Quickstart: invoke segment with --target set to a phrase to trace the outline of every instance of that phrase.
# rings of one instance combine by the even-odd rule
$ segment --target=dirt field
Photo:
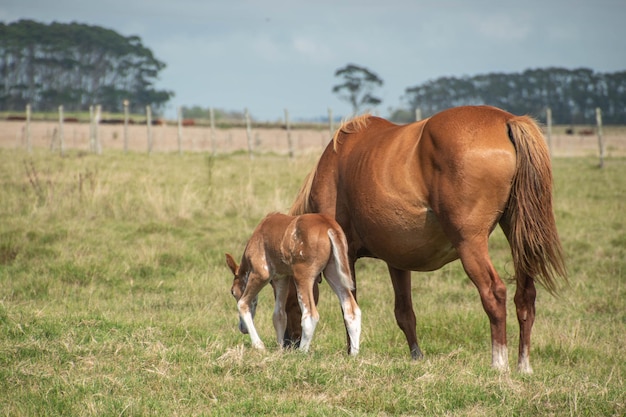
[[[224,129],[216,129],[213,139],[209,127],[190,126],[182,128],[182,148],[185,152],[212,151],[219,153],[227,153],[239,150],[247,151],[248,145],[246,130],[242,128]],[[553,156],[595,156],[599,155],[598,136],[591,135],[554,133],[551,140]],[[255,152],[272,152],[284,154],[288,152],[287,130],[279,129],[253,128],[251,132],[252,145]],[[319,153],[330,139],[329,130],[322,127],[318,130],[292,129],[291,134],[294,152],[298,154],[312,152]],[[32,122],[30,128],[31,144],[32,148],[59,149],[60,144],[58,123],[50,122]],[[26,123],[22,121],[0,121],[0,148],[27,148]],[[63,127],[64,144],[66,149],[90,151],[90,125],[83,123],[65,123]],[[152,152],[178,152],[178,128],[174,126],[152,126],[151,130],[153,141]],[[113,149],[120,150],[124,149],[124,125],[98,125],[98,134],[103,152]],[[606,127],[603,138],[606,157],[617,156],[626,156],[626,130],[622,128]],[[146,126],[132,125],[128,127],[128,149],[132,151],[148,152],[148,130]],[[555,129],[556,133],[565,129]]]

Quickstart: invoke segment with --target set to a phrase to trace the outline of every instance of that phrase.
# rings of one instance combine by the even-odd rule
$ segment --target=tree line
[[[567,69],[554,67],[542,69],[529,69],[519,73],[492,73],[470,77],[443,77],[412,87],[406,88],[403,99],[408,103],[411,114],[396,111],[396,116],[405,118],[414,116],[415,109],[420,109],[424,118],[447,108],[462,105],[488,104],[502,108],[515,114],[529,114],[541,119],[545,118],[546,108],[551,108],[553,120],[560,124],[595,124],[595,108],[601,108],[604,124],[626,124],[626,71],[611,73],[599,73],[587,68]]]
[[[409,106],[392,111],[390,118],[397,122],[410,122],[414,120],[418,109],[422,117],[427,117],[447,108],[464,105],[491,105],[505,109],[515,114],[529,114],[544,120],[547,108],[551,108],[553,120],[561,124],[586,124],[595,123],[596,108],[602,109],[604,122],[610,124],[626,124],[626,71],[611,73],[597,73],[590,69],[582,68],[572,70],[553,67],[544,69],[529,69],[519,73],[493,73],[478,75],[471,77],[443,77],[406,89],[402,100]],[[355,114],[359,112],[380,104],[382,100],[374,95],[374,90],[383,86],[383,80],[369,69],[353,64],[338,69],[335,74],[342,82],[331,89],[343,100],[350,103]]]
[[[78,23],[40,23],[30,20],[21,20],[10,24],[0,23],[0,111],[22,111],[28,103],[34,112],[54,111],[62,103],[66,111],[83,111],[97,103],[111,112],[122,112],[125,99],[129,101],[129,110],[133,113],[142,113],[148,104],[158,113],[175,93],[156,89],[154,84],[165,63],[157,59],[137,36],[123,36],[110,29]],[[397,122],[413,121],[418,108],[423,118],[453,106],[484,104],[497,106],[516,114],[530,114],[543,120],[546,108],[551,108],[554,121],[560,124],[594,124],[596,108],[601,108],[604,122],[608,124],[626,124],[626,72],[600,73],[587,68],[569,69],[553,67],[542,69],[529,69],[519,73],[494,73],[460,77],[442,77],[405,89],[400,108],[391,110],[390,118]],[[364,67],[350,63],[334,72],[340,83],[332,87],[332,92],[351,104],[354,113],[379,105],[382,101],[374,92],[385,83],[377,74]],[[200,112],[200,108],[184,108],[185,118]],[[222,116],[238,118],[239,114],[224,111]]]
[[[123,36],[112,30],[78,23],[58,23],[44,24],[29,20],[21,20],[10,24],[0,23],[0,110],[5,111],[23,110],[26,104],[30,104],[34,111],[52,111],[62,103],[67,111],[86,110],[90,105],[99,104],[113,112],[122,111],[124,100],[128,100],[131,112],[142,112],[147,104],[158,110],[173,96],[173,92],[155,89],[154,84],[160,71],[165,68],[165,63],[157,59],[149,48],[145,47],[138,36]]]

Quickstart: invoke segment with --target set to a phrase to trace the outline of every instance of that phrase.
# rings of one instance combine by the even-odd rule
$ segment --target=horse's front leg
[[[284,337],[287,326],[287,321],[286,304],[289,291],[289,280],[292,278],[280,278],[278,279],[273,279],[272,282],[275,294],[275,306],[272,319],[273,319],[273,324],[276,332],[277,342],[280,348],[284,347]]]
[[[422,359],[423,355],[419,347],[416,334],[416,319],[412,304],[411,285],[411,271],[401,270],[388,265],[388,269],[390,274],[395,296],[395,302],[394,311],[396,319],[398,325],[405,335],[409,346],[412,359]]]

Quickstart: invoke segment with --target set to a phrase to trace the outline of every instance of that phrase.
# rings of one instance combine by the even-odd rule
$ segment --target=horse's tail
[[[348,247],[347,240],[344,233],[340,230],[329,228],[327,232],[330,240],[337,273],[340,279],[340,283],[343,287],[352,291],[355,288],[351,273],[348,255]]]
[[[567,282],[567,275],[562,248],[556,227],[552,203],[552,171],[549,151],[540,128],[534,120],[527,116],[516,116],[507,121],[509,137],[515,147],[517,158],[517,166],[505,215],[510,225],[510,229],[508,237],[511,247],[517,282],[525,276],[533,277],[553,295],[558,291],[557,279],[560,277]]]

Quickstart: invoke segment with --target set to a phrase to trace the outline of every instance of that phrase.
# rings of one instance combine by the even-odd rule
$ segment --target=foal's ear
[[[228,266],[234,275],[236,275],[238,267],[233,257],[228,253],[225,254],[226,258],[226,262]]]

